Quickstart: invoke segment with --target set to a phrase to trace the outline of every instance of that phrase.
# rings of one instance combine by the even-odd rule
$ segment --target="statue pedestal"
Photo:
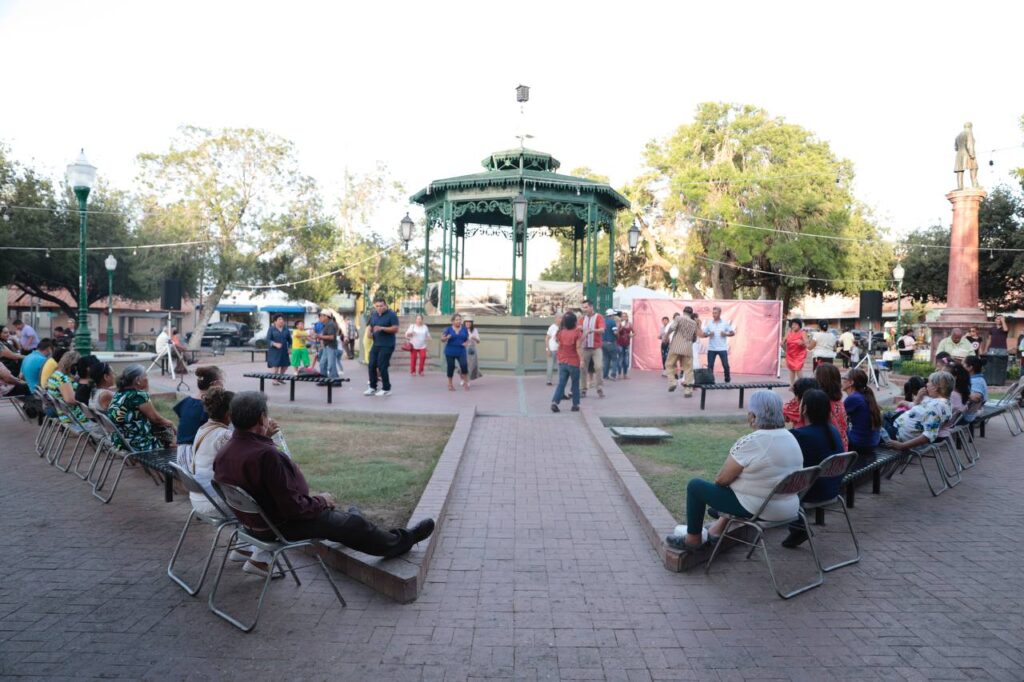
[[[988,195],[981,187],[951,191],[946,197],[952,205],[953,217],[951,231],[946,308],[935,323],[931,324],[933,352],[940,340],[950,335],[951,330],[958,327],[966,331],[972,325],[985,325],[987,318],[985,313],[979,306],[979,269],[978,258],[979,236],[979,209],[981,201]]]

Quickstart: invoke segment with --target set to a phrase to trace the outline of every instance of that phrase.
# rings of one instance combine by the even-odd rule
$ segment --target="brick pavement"
[[[774,596],[762,563],[729,553],[712,573],[673,574],[662,569],[576,416],[482,417],[475,423],[426,589],[417,603],[399,606],[342,577],[337,579],[351,606],[340,609],[315,571],[303,570],[304,585],[274,584],[256,633],[243,635],[207,612],[205,597],[189,598],[165,577],[166,562],[186,512],[186,503],[163,504],[159,490],[137,470],[128,474],[111,505],[98,504],[81,482],[46,465],[31,452],[31,429],[0,410],[4,475],[0,482],[0,516],[5,544],[0,600],[0,677],[176,679],[299,679],[394,680],[535,679],[832,680],[1023,679],[1024,670],[1024,603],[1018,528],[1024,520],[1018,492],[1024,477],[1018,464],[1020,444],[994,423],[983,460],[957,488],[933,499],[915,470],[884,487],[882,496],[862,495],[854,514],[866,558],[859,564],[828,575],[825,586],[785,603]],[[233,604],[254,596],[258,581],[231,570],[226,597]],[[797,576],[805,555],[780,550],[782,576]],[[829,525],[820,544],[830,550],[839,542],[838,525]]]

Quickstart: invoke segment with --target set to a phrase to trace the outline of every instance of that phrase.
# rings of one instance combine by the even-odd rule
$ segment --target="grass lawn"
[[[334,495],[341,506],[358,505],[368,518],[385,527],[403,526],[407,524],[454,426],[455,417],[437,417],[428,422],[395,416],[374,417],[338,412],[318,412],[296,409],[274,408],[271,414],[281,426],[293,459],[299,464],[312,492],[326,491]],[[172,409],[175,400],[156,396],[153,401],[159,413],[176,422],[177,418]]]
[[[657,426],[673,435],[672,439],[653,444],[642,444],[627,442],[619,442],[620,447],[662,503],[679,522],[684,522],[686,486],[690,479],[696,477],[712,480],[721,467],[732,444],[740,437],[751,431],[745,421],[732,422],[694,422]]]

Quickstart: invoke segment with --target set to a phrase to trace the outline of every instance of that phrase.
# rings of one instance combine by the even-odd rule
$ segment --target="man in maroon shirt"
[[[214,462],[214,479],[219,483],[239,486],[254,498],[268,517],[288,540],[320,538],[338,542],[363,553],[390,558],[404,554],[416,543],[430,536],[435,526],[433,519],[425,519],[411,528],[385,531],[368,521],[352,506],[346,513],[336,509],[337,502],[328,492],[310,496],[307,483],[297,465],[277,448],[269,437],[270,423],[265,394],[250,391],[237,393],[230,403],[231,421],[235,428],[234,434],[217,455]],[[238,518],[255,536],[268,540],[274,538],[260,516],[240,513]]]

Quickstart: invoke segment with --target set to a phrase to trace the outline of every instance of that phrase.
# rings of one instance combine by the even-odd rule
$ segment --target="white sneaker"
[[[378,391],[371,387],[372,388],[367,388],[363,393],[364,396],[370,396],[379,395]]]
[[[377,391],[376,392],[376,396],[380,397],[385,396],[387,396],[391,394],[391,390],[385,390],[381,389]]]
[[[251,556],[251,552],[245,552],[238,550],[232,550],[229,555],[229,560],[233,562],[239,562],[248,561]]]
[[[265,578],[267,577],[267,571],[250,561],[246,561],[242,568],[243,572]],[[279,579],[284,577],[283,572],[279,569],[275,571],[272,579]]]

